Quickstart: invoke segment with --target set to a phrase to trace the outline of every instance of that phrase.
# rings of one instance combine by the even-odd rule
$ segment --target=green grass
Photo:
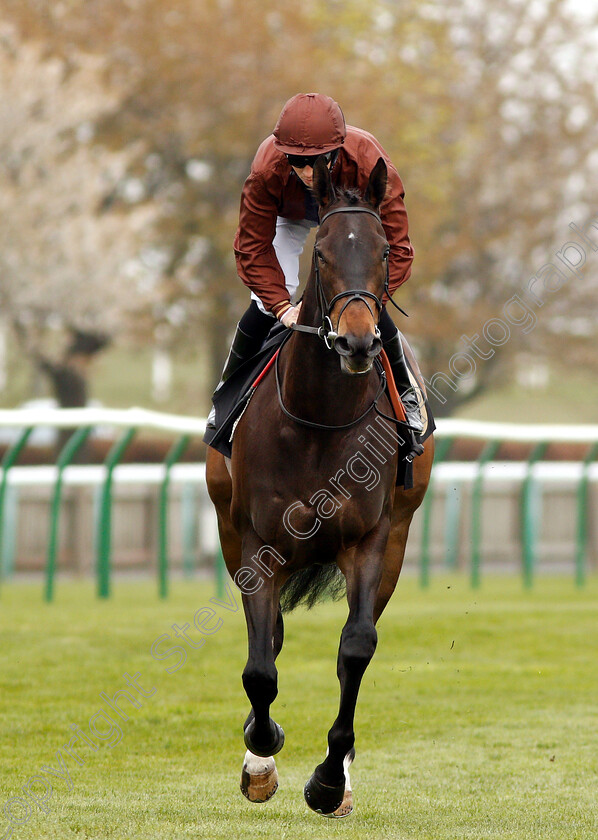
[[[598,700],[598,580],[579,593],[568,578],[539,579],[532,593],[524,593],[516,579],[486,579],[482,589],[474,593],[461,578],[436,578],[428,592],[419,591],[415,579],[404,578],[379,625],[379,649],[364,679],[356,717],[357,759],[352,772],[357,810],[346,821],[325,820],[309,811],[302,798],[302,785],[325,754],[326,733],[337,711],[335,664],[339,633],[347,611],[343,604],[326,604],[288,617],[286,643],[279,660],[279,696],[273,708],[288,740],[278,759],[280,790],[267,805],[250,805],[237,789],[243,752],[241,728],[248,706],[239,680],[247,653],[243,615],[216,608],[224,623],[199,651],[189,649],[186,663],[172,675],[164,671],[177,657],[158,662],[149,655],[152,642],[175,624],[192,623],[195,610],[208,604],[214,590],[206,584],[175,582],[170,600],[159,602],[150,583],[117,582],[114,597],[106,603],[95,600],[92,584],[59,582],[55,604],[41,603],[41,584],[5,584],[0,595],[0,637],[3,661],[0,677],[0,838],[7,827],[1,808],[44,765],[57,765],[56,753],[69,739],[71,722],[89,733],[88,720],[104,706],[99,691],[112,695],[124,685],[123,674],[141,672],[140,686],[157,688],[138,710],[122,701],[130,720],[120,722],[123,738],[112,748],[82,749],[83,767],[66,757],[74,789],[55,776],[49,814],[34,806],[29,822],[14,829],[14,838],[143,838],[147,840],[190,838],[345,838],[441,840],[470,838],[594,840],[598,833],[598,746],[596,707]]]

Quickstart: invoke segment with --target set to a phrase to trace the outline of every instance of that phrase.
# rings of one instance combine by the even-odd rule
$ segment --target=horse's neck
[[[329,350],[322,339],[313,334],[296,332],[288,343],[284,356],[284,372],[282,378],[282,390],[285,407],[292,413],[305,420],[330,425],[341,425],[350,422],[361,414],[371,398],[373,372],[368,376],[351,376],[341,372],[339,355],[333,350]],[[303,325],[319,327],[323,320],[317,301],[313,273],[305,290],[299,321]]]

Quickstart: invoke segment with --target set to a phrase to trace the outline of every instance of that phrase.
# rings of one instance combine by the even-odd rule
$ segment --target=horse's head
[[[368,373],[382,348],[378,324],[387,277],[389,246],[380,220],[379,209],[386,192],[387,166],[381,157],[370,174],[368,186],[364,196],[353,190],[335,191],[325,160],[321,157],[314,166],[314,192],[319,204],[321,221],[314,248],[314,270],[318,301],[324,324],[323,335],[328,346],[335,349],[340,357],[341,369],[348,374],[356,375]]]

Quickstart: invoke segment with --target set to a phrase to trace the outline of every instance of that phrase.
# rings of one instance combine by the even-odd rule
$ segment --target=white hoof
[[[268,801],[276,792],[278,788],[278,775],[274,757],[260,757],[247,750],[244,760],[240,787],[243,794],[250,802],[261,803]]]

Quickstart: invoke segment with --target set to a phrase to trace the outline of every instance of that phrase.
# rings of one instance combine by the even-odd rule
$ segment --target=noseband
[[[383,306],[381,299],[371,292],[360,289],[347,290],[339,293],[328,303],[322,286],[317,255],[317,241],[313,251],[313,265],[318,302],[323,316],[321,327],[315,327],[293,324],[291,328],[296,331],[315,334],[324,341],[328,349],[333,349],[338,333],[334,328],[330,316],[335,303],[339,300],[347,298],[341,310],[337,320],[337,329],[344,311],[353,301],[360,300],[366,305],[374,321],[376,338],[381,336],[377,324]],[[366,213],[373,216],[381,225],[381,218],[373,209],[355,206],[337,208],[325,214],[320,221],[320,226],[332,215],[343,213]],[[388,254],[386,260],[386,272],[385,291],[388,291],[389,275]],[[375,302],[377,309],[377,317],[375,314],[367,298]]]

